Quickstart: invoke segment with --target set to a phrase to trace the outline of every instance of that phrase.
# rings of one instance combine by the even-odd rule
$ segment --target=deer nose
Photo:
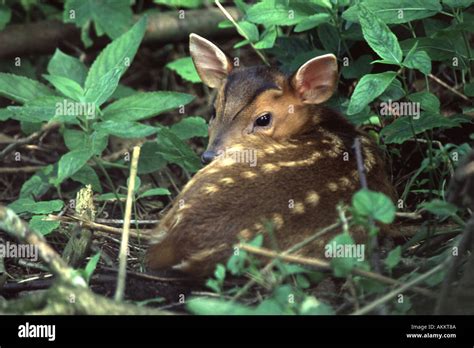
[[[211,162],[216,156],[216,154],[215,152],[211,150],[208,150],[204,152],[201,157],[201,160],[203,164],[207,164]]]

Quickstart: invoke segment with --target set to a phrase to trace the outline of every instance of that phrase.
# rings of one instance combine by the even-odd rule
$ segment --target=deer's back
[[[318,229],[335,222],[337,217],[336,205],[340,202],[349,202],[354,192],[360,188],[358,171],[354,152],[351,146],[355,133],[348,135],[315,128],[312,132],[284,142],[277,142],[264,138],[238,144],[229,151],[229,155],[234,150],[241,154],[245,151],[256,151],[256,163],[238,161],[230,155],[217,159],[197,173],[177,198],[172,208],[162,220],[157,230],[166,233],[164,240],[157,244],[155,251],[169,256],[162,259],[166,265],[157,262],[158,268],[169,265],[165,263],[184,261],[181,268],[192,273],[211,273],[217,262],[225,262],[239,239],[249,240],[262,232],[267,233],[263,221],[271,222],[274,238],[280,250],[288,248],[312,234]],[[361,137],[366,170],[370,189],[393,195],[376,148],[365,135],[357,134]],[[307,248],[302,253],[321,254],[324,246],[333,235],[328,235]],[[274,246],[267,235],[264,243]],[[364,237],[356,235],[355,240],[363,241]]]

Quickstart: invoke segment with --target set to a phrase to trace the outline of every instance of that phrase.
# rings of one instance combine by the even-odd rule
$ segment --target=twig
[[[31,134],[27,137],[15,140],[16,141],[12,143],[0,152],[0,160],[2,159],[8,154],[18,147],[22,145],[30,143],[41,137],[41,135],[53,129],[57,128],[61,124],[57,123],[48,123],[42,127],[42,129]]]
[[[301,242],[296,244],[283,252],[282,255],[284,255],[295,252],[300,249],[317,239],[324,235],[341,226],[340,222],[328,226],[318,231],[314,234]],[[252,278],[237,292],[232,299],[232,301],[236,301],[238,299],[250,289],[253,285],[257,283],[257,278]],[[272,268],[276,263],[278,259],[274,259],[263,268],[260,273],[266,272],[272,269]]]
[[[433,268],[429,271],[423,274],[401,286],[393,290],[387,294],[376,300],[372,302],[366,306],[352,313],[352,315],[361,315],[366,314],[377,308],[379,306],[386,303],[392,298],[400,294],[404,291],[413,288],[410,290],[415,290],[414,285],[426,279],[443,268],[445,267],[445,263],[443,263]]]
[[[241,249],[253,254],[280,259],[286,261],[315,267],[321,270],[331,270],[331,264],[327,261],[316,258],[310,258],[293,255],[279,253],[265,248],[260,248],[245,244],[238,245]],[[352,274],[360,276],[387,284],[392,285],[401,285],[402,283],[397,280],[384,276],[380,274],[356,268],[352,268]],[[436,298],[436,295],[430,291],[424,288],[414,287],[412,290],[426,296]]]
[[[447,84],[446,83],[435,76],[431,74],[429,74],[428,77],[429,77],[436,82],[442,86],[446,88],[463,99],[467,101],[470,101],[470,99],[466,96]]]
[[[114,224],[123,225],[124,221],[123,219],[108,219],[98,218],[95,220],[97,223],[106,224]],[[136,224],[143,225],[149,224],[153,225],[158,224],[160,220],[137,220],[133,219],[129,222],[132,224]]]
[[[122,235],[122,228],[118,228],[109,226],[86,220],[80,218],[75,216],[59,216],[50,214],[45,220],[54,221],[60,221],[67,224],[75,224],[78,220],[85,226],[92,229],[108,233]],[[151,237],[150,235],[152,230],[148,229],[139,230],[131,229],[130,232],[130,236],[136,238],[140,238],[148,241]]]
[[[125,212],[122,238],[120,247],[119,262],[119,270],[115,295],[115,301],[122,301],[125,287],[126,273],[128,241],[129,240],[130,224],[133,200],[135,192],[135,183],[140,152],[140,147],[135,145],[133,152],[130,173],[128,187],[128,191]]]

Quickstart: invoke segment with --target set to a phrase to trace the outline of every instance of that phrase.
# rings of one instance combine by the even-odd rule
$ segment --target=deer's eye
[[[257,127],[264,127],[268,126],[271,122],[272,116],[270,113],[265,113],[257,118],[255,121],[254,125]]]

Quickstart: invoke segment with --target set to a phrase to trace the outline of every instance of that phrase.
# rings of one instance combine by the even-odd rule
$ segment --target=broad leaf
[[[88,160],[92,157],[93,153],[91,148],[84,148],[71,151],[66,154],[62,156],[58,163],[58,175],[56,179],[54,179],[53,184],[58,187],[62,182],[76,173],[86,164]]]
[[[205,120],[201,117],[188,117],[175,124],[171,126],[170,130],[177,136],[182,140],[186,140],[195,137],[208,137],[208,127]]]
[[[459,126],[461,122],[460,120],[453,120],[437,114],[422,112],[418,119],[412,119],[412,117],[402,117],[396,120],[391,124],[383,128],[380,134],[384,137],[386,144],[395,143],[400,144],[413,137],[414,135],[412,129],[412,125],[414,130],[415,135],[428,130],[443,127],[449,128]]]
[[[128,68],[133,60],[144,34],[146,27],[146,17],[143,17],[127,32],[111,43],[102,51],[92,65],[87,76],[85,83],[85,90],[89,100],[101,100],[106,99],[104,92],[101,96],[95,97],[90,90],[100,93],[99,86],[105,87],[110,96],[117,86],[119,79]]]
[[[84,92],[81,86],[75,81],[65,77],[53,75],[42,75],[47,80],[61,93],[65,96],[72,99],[76,101],[80,101],[84,96]]]
[[[189,103],[194,97],[190,95],[176,92],[146,92],[142,93],[138,93],[126,98],[120,99],[106,107],[103,112],[103,120],[126,121],[135,121],[145,119],[156,115],[162,112],[170,110]]]
[[[0,95],[20,103],[25,103],[29,101],[32,101],[38,98],[46,96],[53,96],[55,93],[46,86],[39,82],[25,77],[7,73],[0,73]]]
[[[372,74],[366,75],[360,80],[355,89],[351,98],[349,106],[347,112],[350,115],[355,114],[361,111],[371,102],[377,97],[382,94],[391,83],[396,76],[396,72],[385,72],[378,74]]]
[[[391,63],[400,65],[402,60],[402,52],[396,36],[392,33],[386,24],[382,21],[372,12],[362,4],[359,4],[359,18],[363,34],[365,39],[371,48],[382,58],[386,61]]]
[[[87,75],[87,68],[81,61],[74,57],[68,55],[64,53],[61,50],[57,49],[49,62],[47,68],[48,72],[52,75],[64,77],[72,80],[76,82],[80,85],[83,85]]]
[[[385,23],[388,24],[404,23],[419,19],[430,17],[434,15],[442,10],[439,0],[365,0],[363,3],[366,7]],[[342,17],[348,21],[357,22],[358,20],[359,9],[357,5],[353,5],[343,13]]]
[[[94,129],[99,132],[112,135],[123,138],[143,138],[156,133],[158,128],[136,122],[128,121],[121,121],[119,122],[111,120],[107,121],[101,122],[95,124]]]
[[[395,217],[395,213],[396,209],[392,201],[383,193],[375,192],[365,189],[361,189],[353,196],[352,201],[353,208],[355,213],[362,216],[371,218],[386,224],[392,223]]]
[[[185,57],[176,60],[167,64],[166,67],[176,72],[179,76],[188,81],[195,83],[202,82],[196,70],[193,62],[191,57]]]
[[[21,198],[8,205],[9,209],[10,208],[18,214],[26,212],[36,214],[46,214],[61,210],[64,205],[63,201],[59,200],[44,201],[36,202],[30,198]]]

